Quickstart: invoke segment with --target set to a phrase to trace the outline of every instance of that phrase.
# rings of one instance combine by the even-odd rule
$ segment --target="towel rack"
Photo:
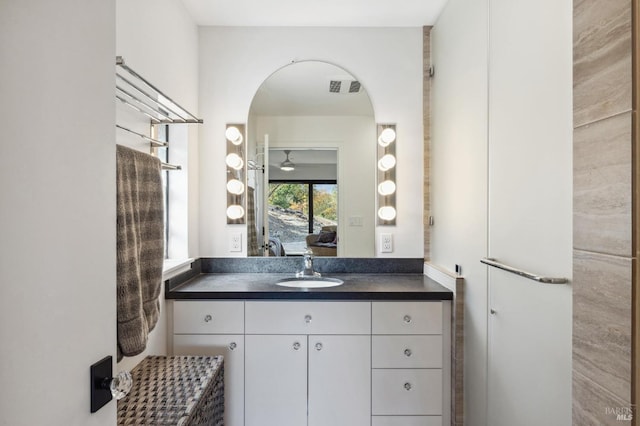
[[[116,63],[117,68],[116,73],[117,80],[116,85],[116,99],[137,111],[149,117],[153,123],[160,124],[192,123],[199,124],[203,123],[203,120],[198,118],[176,102],[131,68],[125,64],[124,59],[120,56],[116,56]],[[118,69],[124,71],[119,73]]]
[[[167,142],[160,141],[156,139],[151,138],[145,135],[116,124],[116,127],[120,129],[128,132],[138,136],[146,140],[152,144],[153,146],[160,147],[164,147],[169,146]]]
[[[162,162],[161,165],[163,170],[182,170],[182,168],[180,165],[176,165],[168,163]]]
[[[495,259],[491,258],[484,258],[479,261],[482,263],[496,268],[501,269],[506,271],[541,283],[548,284],[566,284],[569,280],[566,278],[557,278],[541,276],[525,271],[521,270],[505,264],[499,262]]]

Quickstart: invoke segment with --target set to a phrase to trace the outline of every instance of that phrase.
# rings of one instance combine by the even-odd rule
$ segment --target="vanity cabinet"
[[[443,344],[443,309],[442,302],[372,302],[372,426],[443,426],[443,363],[444,359]]]
[[[448,368],[448,325],[445,319],[450,312],[442,301],[265,301],[174,301],[173,347],[175,355],[208,355],[223,354],[225,358],[225,426],[265,426],[265,418],[270,424],[282,426],[444,426],[449,418],[445,408],[449,403],[450,384],[447,380]]]
[[[368,425],[370,421],[370,378],[371,330],[370,302],[246,302],[245,426],[264,426],[264,419],[270,419],[270,423],[285,426]]]
[[[223,355],[225,362],[224,368],[225,404],[224,424],[231,426],[242,426],[244,422],[244,374],[245,352],[244,319],[244,301],[182,301],[173,303],[173,355],[191,355],[202,356]]]

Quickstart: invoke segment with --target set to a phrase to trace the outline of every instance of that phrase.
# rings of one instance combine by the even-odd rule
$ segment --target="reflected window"
[[[278,240],[282,245],[287,256],[300,255],[306,250],[310,240],[317,241],[315,237],[325,233],[325,231],[333,229],[333,238],[326,243],[337,245],[337,238],[335,233],[338,223],[338,186],[335,180],[329,181],[269,181],[268,204],[269,237]],[[332,235],[322,235],[326,239]]]

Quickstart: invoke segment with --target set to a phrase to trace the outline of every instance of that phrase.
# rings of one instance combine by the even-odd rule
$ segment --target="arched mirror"
[[[376,129],[373,108],[368,95],[362,84],[347,71],[332,64],[318,61],[304,61],[290,64],[274,72],[259,88],[251,104],[247,127],[248,189],[248,256],[300,256],[307,247],[319,256],[371,257],[375,255],[374,241],[375,227]]]

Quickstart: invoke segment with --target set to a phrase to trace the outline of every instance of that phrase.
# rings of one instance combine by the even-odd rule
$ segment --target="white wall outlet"
[[[380,252],[383,253],[389,253],[393,252],[393,235],[390,233],[384,233],[380,234]]]
[[[229,247],[229,251],[232,252],[241,252],[242,250],[242,234],[240,233],[232,233],[230,234]]]

